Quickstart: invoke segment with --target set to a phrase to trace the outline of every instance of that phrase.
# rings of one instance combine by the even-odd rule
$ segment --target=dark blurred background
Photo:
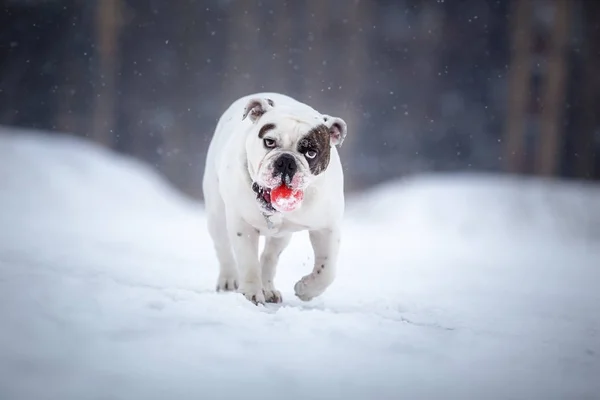
[[[600,0],[288,0],[2,0],[0,8],[0,124],[80,135],[149,163],[183,191],[200,199],[205,153],[218,117],[235,98],[256,91],[277,91],[290,94],[324,112],[344,118],[350,127],[342,152],[348,191],[363,190],[381,182],[421,172],[442,171],[486,171],[598,180],[600,176],[600,95]]]

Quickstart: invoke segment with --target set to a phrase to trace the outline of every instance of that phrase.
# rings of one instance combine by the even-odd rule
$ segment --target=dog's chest
[[[261,235],[277,237],[296,232],[310,229],[309,225],[298,223],[285,218],[281,215],[277,214],[269,217],[263,217],[261,221],[255,225]]]

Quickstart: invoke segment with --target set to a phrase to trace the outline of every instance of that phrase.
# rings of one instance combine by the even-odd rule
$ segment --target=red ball
[[[290,188],[283,184],[278,187],[271,190],[271,202],[274,208],[282,212],[289,212],[295,210],[301,203],[303,199],[303,190],[295,190]]]

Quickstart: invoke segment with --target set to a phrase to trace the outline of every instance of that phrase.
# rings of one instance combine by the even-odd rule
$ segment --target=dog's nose
[[[275,175],[281,174],[284,181],[288,182],[292,179],[294,175],[297,170],[297,165],[294,157],[288,154],[283,154],[274,162]]]

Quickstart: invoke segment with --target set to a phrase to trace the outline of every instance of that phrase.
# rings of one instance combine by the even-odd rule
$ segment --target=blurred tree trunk
[[[582,14],[585,44],[587,47],[584,52],[583,59],[584,68],[580,89],[583,98],[582,111],[582,121],[581,128],[577,134],[576,151],[577,155],[575,169],[577,177],[589,179],[595,178],[595,153],[594,132],[599,128],[600,120],[598,113],[600,102],[600,79],[598,75],[600,71],[600,40],[597,39],[600,34],[598,23],[600,19],[600,1],[580,0]]]
[[[330,42],[326,40],[329,20],[328,3],[324,1],[316,0],[312,0],[305,3],[307,8],[307,43],[307,54],[303,57],[304,65],[304,99],[317,109],[321,109],[328,103],[324,98],[325,81],[326,71],[328,67],[327,62],[327,54],[331,55]]]
[[[80,57],[73,57],[73,54],[79,54],[73,39],[77,34],[81,36],[82,32],[77,32],[76,14],[83,15],[95,14],[96,7],[77,3],[71,0],[63,2],[66,11],[70,9],[68,23],[65,27],[67,41],[61,47],[57,57],[59,61],[57,66],[61,71],[62,78],[57,85],[56,92],[57,111],[54,117],[54,128],[58,131],[78,135],[89,135],[89,125],[82,123],[85,117],[89,117],[89,109],[87,115],[81,112],[81,105],[85,103],[85,96],[80,96],[82,92],[89,95],[84,89],[90,77],[86,76],[87,66],[87,60]]]
[[[75,89],[71,83],[64,83],[58,90],[58,111],[56,117],[56,129],[60,132],[66,132],[78,135],[85,133],[85,130],[79,130],[83,127],[78,124],[72,109],[73,104],[72,101]],[[77,71],[70,68],[66,68],[66,73],[69,74]]]
[[[572,0],[555,0],[553,28],[550,39],[550,46],[547,56],[547,68],[542,96],[542,111],[540,123],[540,132],[536,164],[538,174],[548,176],[557,175],[560,171],[560,166],[564,133],[564,112],[566,100],[567,65],[567,50],[571,20]]]
[[[326,97],[330,103],[326,108],[326,112],[343,118],[347,124],[348,134],[340,150],[341,154],[355,159],[357,151],[360,147],[360,141],[364,118],[364,108],[362,102],[365,91],[364,84],[369,58],[367,43],[368,43],[367,31],[370,24],[370,8],[373,3],[365,0],[354,0],[347,5],[349,11],[343,37],[348,37],[345,54],[337,59],[340,70],[343,71],[341,88],[324,88]],[[345,186],[348,191],[352,191],[356,184],[361,184],[352,178],[357,175],[351,171]],[[329,49],[331,54],[341,50]],[[342,107],[336,106],[337,103],[341,103]]]
[[[178,88],[177,95],[167,98],[165,102],[157,102],[159,111],[170,117],[159,129],[162,152],[160,159],[160,169],[165,176],[186,194],[191,195],[193,182],[191,175],[191,167],[188,160],[192,157],[193,151],[191,137],[184,127],[185,115],[183,111],[188,107],[189,101],[192,97],[189,93],[192,89],[194,82],[190,82],[190,75],[184,72],[191,67],[197,69],[199,68],[197,57],[201,56],[206,57],[200,48],[194,49],[199,43],[194,34],[188,31],[194,27],[193,22],[197,17],[193,5],[189,5],[184,13],[172,8],[161,10],[165,19],[177,25],[179,29],[173,30],[167,38],[157,38],[157,42],[165,42],[165,50],[156,50],[157,56],[162,52],[164,58],[169,53],[166,46],[178,45],[189,50],[178,56],[182,58],[174,58],[172,62],[181,62],[179,69],[169,75],[165,82]]]
[[[261,48],[258,38],[260,26],[257,23],[257,10],[262,10],[254,6],[254,1],[236,1],[229,4],[229,20],[228,24],[229,32],[229,45],[226,54],[228,61],[227,73],[225,76],[225,91],[228,104],[239,97],[252,93],[258,89],[258,81],[263,80],[256,77],[256,72],[257,57],[262,56],[259,52]]]
[[[169,112],[173,117],[171,123],[161,134],[161,138],[165,152],[161,159],[163,172],[186,194],[196,199],[202,199],[202,181],[199,177],[204,167],[204,156],[208,146],[203,143],[207,136],[211,136],[216,124],[198,124],[198,113],[205,112],[205,104],[200,104],[196,107],[189,107],[197,102],[199,94],[212,91],[208,80],[204,78],[207,70],[206,59],[213,57],[204,37],[203,32],[205,28],[203,23],[196,23],[212,17],[202,4],[191,2],[187,8],[169,10],[170,20],[175,22],[179,28],[172,31],[169,40],[169,45],[176,46],[186,49],[181,56],[182,61],[178,71],[173,74],[169,78],[174,87],[178,88],[177,94],[168,101]]]
[[[274,28],[271,35],[270,40],[273,45],[274,52],[271,56],[268,69],[271,79],[271,86],[266,89],[287,93],[292,89],[289,80],[291,66],[289,61],[290,59],[290,43],[293,31],[293,24],[294,19],[291,15],[289,3],[282,1],[276,1],[273,7],[274,12],[272,18]]]
[[[523,173],[525,168],[525,126],[528,104],[530,97],[531,86],[533,33],[532,29],[533,11],[533,0],[513,0],[512,7],[513,7],[511,29],[513,33],[511,46],[512,50],[509,75],[509,98],[508,111],[505,135],[505,158],[507,171],[513,173]]]
[[[97,0],[96,19],[96,36],[98,61],[98,73],[96,85],[92,132],[92,138],[97,142],[107,146],[112,146],[115,122],[116,80],[118,49],[118,40],[120,24],[120,0]]]
[[[85,64],[80,57],[72,57],[73,50],[71,46],[64,46],[61,53],[60,59],[61,61],[60,66],[65,80],[57,87],[57,110],[54,123],[57,131],[67,133],[71,133],[77,135],[89,135],[89,127],[85,126],[77,121],[77,117],[82,120],[81,115],[76,116],[74,108],[77,109],[77,100],[81,101],[75,94],[83,88],[81,86],[84,81],[83,73]]]

